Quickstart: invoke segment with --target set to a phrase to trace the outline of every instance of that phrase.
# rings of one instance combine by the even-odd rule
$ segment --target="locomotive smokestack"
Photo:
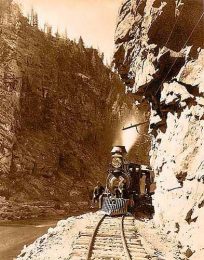
[[[119,154],[123,156],[126,154],[127,154],[127,152],[125,146],[117,145],[118,146],[113,146],[111,153],[112,155],[117,154]]]

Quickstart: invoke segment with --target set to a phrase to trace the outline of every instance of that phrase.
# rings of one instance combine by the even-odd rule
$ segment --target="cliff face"
[[[116,50],[114,60],[115,66],[126,86],[126,90],[133,93],[139,101],[148,100],[151,108],[150,124],[149,131],[152,136],[152,142],[150,156],[151,164],[156,174],[157,189],[153,199],[155,210],[155,223],[169,235],[178,240],[183,252],[192,259],[202,259],[203,253],[203,242],[201,235],[204,230],[203,218],[204,214],[204,160],[203,155],[204,137],[204,80],[203,17],[203,1],[170,1],[147,0],[143,1],[129,0],[123,2],[120,10],[115,40],[116,44]]]
[[[97,180],[104,181],[108,163],[109,155],[119,118],[119,114],[122,110],[123,114],[132,109],[132,103],[128,98],[123,102],[123,96],[119,95],[123,87],[117,76],[103,64],[101,55],[94,48],[85,48],[82,39],[79,43],[46,34],[35,27],[31,27],[26,19],[20,14],[18,6],[7,0],[1,0],[0,5],[0,50],[0,90],[1,96],[0,113],[0,214],[2,218],[22,217],[50,214],[57,212],[63,214],[64,210],[71,211],[87,208],[90,197],[90,193]],[[38,209],[39,201],[42,209]],[[12,205],[8,204],[13,201]]]

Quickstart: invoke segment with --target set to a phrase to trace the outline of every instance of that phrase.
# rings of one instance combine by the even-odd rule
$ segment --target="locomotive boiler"
[[[114,146],[111,152],[111,161],[107,176],[106,183],[106,187],[104,193],[100,197],[99,202],[99,206],[106,214],[111,216],[118,215],[126,214],[134,210],[135,204],[136,204],[141,193],[140,182],[141,178],[144,174],[147,176],[146,179],[151,176],[151,169],[135,163],[131,163],[127,162],[125,158],[127,153],[125,147],[118,145],[119,146]]]

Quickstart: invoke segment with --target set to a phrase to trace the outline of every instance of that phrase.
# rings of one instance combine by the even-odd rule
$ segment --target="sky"
[[[55,31],[58,26],[60,32],[64,32],[67,27],[68,37],[72,39],[78,39],[81,35],[87,47],[92,46],[95,48],[99,48],[101,52],[104,52],[106,59],[110,62],[113,53],[114,47],[114,34],[116,25],[118,10],[120,6],[121,0],[17,0],[15,1],[21,3],[24,14],[27,15],[33,6],[38,14],[41,27],[46,22],[47,22],[54,27]]]

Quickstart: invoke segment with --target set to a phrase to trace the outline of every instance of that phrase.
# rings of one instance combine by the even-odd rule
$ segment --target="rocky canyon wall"
[[[114,73],[104,65],[102,55],[95,49],[86,47],[81,38],[78,43],[58,35],[54,37],[47,29],[45,33],[38,29],[37,25],[31,26],[26,18],[21,15],[19,7],[8,0],[0,0],[0,7],[0,134],[0,217],[6,219],[25,217],[44,216],[48,214],[58,214],[78,210],[87,209],[91,191],[97,180],[105,181],[109,155],[120,119],[120,114],[127,116],[126,111],[132,111],[132,103],[131,98],[125,98],[121,93],[123,89],[122,83]]]
[[[155,211],[154,219],[157,227],[161,229],[169,236],[177,240],[182,252],[188,257],[197,260],[203,259],[204,247],[202,236],[204,229],[203,219],[204,215],[204,159],[203,155],[204,141],[204,53],[203,45],[204,37],[203,1],[197,0],[180,1],[172,0],[161,1],[157,0],[127,0],[122,3],[119,15],[115,39],[116,49],[114,60],[115,66],[125,84],[127,92],[133,93],[135,98],[140,102],[149,101],[151,111],[149,131],[152,136],[152,142],[150,154],[151,165],[156,173],[157,188],[153,200]]]

